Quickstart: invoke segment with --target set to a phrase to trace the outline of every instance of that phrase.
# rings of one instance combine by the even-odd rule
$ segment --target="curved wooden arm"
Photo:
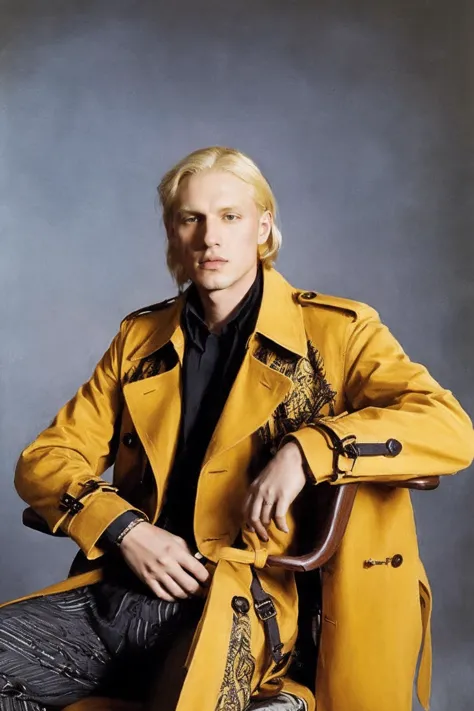
[[[351,483],[337,486],[328,507],[327,514],[317,537],[313,550],[309,553],[298,556],[268,556],[267,565],[271,567],[280,567],[297,572],[306,572],[322,566],[334,555],[341,542],[347,526],[353,506],[358,487],[358,483]]]
[[[359,485],[355,483],[351,483],[330,487],[334,492],[327,502],[327,510],[324,515],[323,522],[312,551],[303,555],[268,556],[267,565],[273,567],[281,567],[296,572],[307,572],[323,566],[335,553],[341,543],[348,524]],[[392,482],[383,485],[393,487],[401,487],[416,490],[432,490],[438,488],[440,481],[440,476],[415,478],[402,482]]]
[[[406,488],[423,491],[433,490],[439,487],[440,483],[440,476],[428,476],[426,477],[422,477],[411,479],[406,481],[398,482],[388,482],[386,486],[402,488]]]

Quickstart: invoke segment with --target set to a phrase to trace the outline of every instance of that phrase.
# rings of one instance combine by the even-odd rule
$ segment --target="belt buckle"
[[[255,607],[256,613],[260,620],[265,621],[274,617],[276,617],[277,612],[275,606],[273,602],[270,598],[264,600],[259,602],[255,602]]]

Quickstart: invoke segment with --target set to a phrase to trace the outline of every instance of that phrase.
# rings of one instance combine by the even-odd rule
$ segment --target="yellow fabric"
[[[258,548],[254,550],[243,550],[230,547],[223,547],[219,552],[219,560],[224,560],[251,565],[258,569],[264,568],[266,564],[268,556],[268,553],[266,549]]]
[[[395,437],[404,446],[398,457],[360,457],[356,462],[339,455],[337,483],[361,482],[342,547],[323,571],[323,625],[317,677],[317,711],[409,711],[417,658],[424,638],[418,689],[423,705],[428,707],[431,660],[429,621],[431,605],[429,589],[419,558],[412,508],[408,491],[375,485],[420,475],[453,473],[470,465],[474,452],[473,424],[452,395],[431,378],[424,367],[411,362],[372,308],[346,299],[302,293],[289,285],[276,271],[265,269],[263,299],[256,329],[202,464],[196,500],[195,533],[199,552],[217,564],[209,598],[193,644],[188,673],[179,704],[179,711],[215,711],[233,623],[232,596],[249,594],[250,563],[262,566],[267,556],[288,551],[296,525],[290,512],[288,535],[270,526],[268,543],[262,544],[247,530],[241,531],[247,552],[228,552],[241,528],[241,508],[267,435],[278,448],[282,435],[297,437],[316,482],[334,481],[332,444],[320,423],[339,436],[353,435],[358,442],[382,442]],[[180,383],[184,342],[180,322],[182,296],[168,307],[124,320],[118,333],[90,379],[61,410],[51,425],[24,451],[17,466],[15,483],[20,494],[55,530],[59,527],[73,538],[92,563],[98,565],[102,552],[96,544],[103,530],[128,506],[127,497],[141,477],[148,458],[156,480],[155,492],[139,500],[139,508],[154,523],[159,515],[176,447],[181,412]],[[259,569],[263,586],[275,599],[286,650],[292,646],[296,629],[296,593],[292,574],[265,567]],[[250,608],[251,646],[256,665],[251,684],[252,692],[265,694],[271,687],[262,626]],[[60,510],[58,501],[65,492],[77,497],[86,481],[101,476],[113,461],[115,493],[96,490],[83,499],[84,508],[75,516]],[[177,365],[146,379],[130,382],[130,375],[138,362],[169,342],[177,354]],[[333,412],[326,403],[318,419],[308,415],[317,358],[334,393]],[[48,593],[99,579],[99,571],[48,588]],[[404,558],[401,566],[363,566],[366,559],[386,560],[398,554]],[[136,431],[140,443],[134,448],[124,446],[121,436]],[[297,362],[296,377],[285,366]],[[115,438],[117,421],[120,425],[119,440]]]

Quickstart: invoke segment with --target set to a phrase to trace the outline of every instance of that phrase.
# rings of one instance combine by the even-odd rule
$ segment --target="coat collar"
[[[181,315],[185,300],[185,295],[181,294],[175,300],[170,307],[162,311],[154,312],[145,316],[149,325],[151,319],[152,330],[145,337],[141,344],[128,357],[131,361],[140,360],[149,356],[171,341],[178,353],[182,353],[184,346],[184,334],[180,325]]]
[[[273,268],[264,268],[263,273],[263,295],[255,330],[259,334],[289,351],[295,353],[301,357],[305,356],[307,349],[303,318],[300,307],[295,298],[296,290]],[[182,311],[185,301],[185,294],[180,294],[170,307],[162,311],[151,313],[148,318],[152,317],[153,329],[145,338],[141,345],[129,356],[130,360],[137,360],[147,357],[171,341],[181,358],[184,347],[184,335],[180,324]],[[158,313],[160,322],[158,328],[156,322]]]
[[[263,270],[264,278],[264,285],[262,301],[256,325],[255,332],[262,335],[273,342],[302,357],[306,355],[307,347],[302,311],[295,297],[297,292],[283,277],[279,272],[272,268]]]

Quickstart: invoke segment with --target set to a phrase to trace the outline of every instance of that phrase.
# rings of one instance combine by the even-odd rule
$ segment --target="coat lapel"
[[[204,461],[203,466],[212,458],[231,448],[262,426],[268,419],[273,411],[284,398],[291,388],[291,380],[280,372],[271,369],[265,364],[254,357],[248,350],[230,393],[209,445]]]
[[[204,461],[204,466],[213,458],[231,448],[264,425],[278,405],[282,402],[291,389],[292,381],[286,376],[255,357],[255,352],[262,336],[271,349],[272,344],[294,353],[296,358],[306,356],[307,348],[304,324],[300,308],[293,296],[293,289],[278,272],[272,269],[264,269],[264,285],[261,305],[254,334],[250,339],[244,360],[234,383],[210,443]]]
[[[159,375],[150,378],[125,385],[124,390],[124,395],[130,414],[138,435],[142,443],[155,476],[158,494],[158,506],[160,506],[168,475],[173,461],[178,438],[181,410],[180,377],[180,367],[179,362],[174,368]]]
[[[287,376],[258,359],[255,352],[263,337],[268,347],[282,348],[294,354],[296,358],[305,356],[307,351],[305,331],[300,307],[294,297],[294,290],[279,273],[272,269],[264,269],[264,284],[262,300],[255,330],[249,341],[245,356],[205,455],[203,466],[212,458],[228,450],[260,428],[290,391],[292,382]],[[181,366],[184,349],[184,335],[179,324],[184,298],[180,297],[170,309],[161,325],[150,330],[128,357],[132,362],[147,357],[171,340],[178,357],[178,363],[170,370],[158,375],[126,384],[124,388],[124,395],[133,421],[154,472],[158,489],[158,501],[161,501],[176,450],[181,414]]]
[[[158,491],[156,517],[159,512],[167,479],[173,463],[178,438],[181,414],[181,367],[184,349],[184,335],[179,324],[182,305],[182,298],[173,308],[166,322],[148,334],[143,342],[129,355],[129,360],[135,363],[158,350],[171,340],[178,358],[174,367],[158,375],[125,384],[123,390],[125,400],[138,435],[144,448],[154,474]]]

